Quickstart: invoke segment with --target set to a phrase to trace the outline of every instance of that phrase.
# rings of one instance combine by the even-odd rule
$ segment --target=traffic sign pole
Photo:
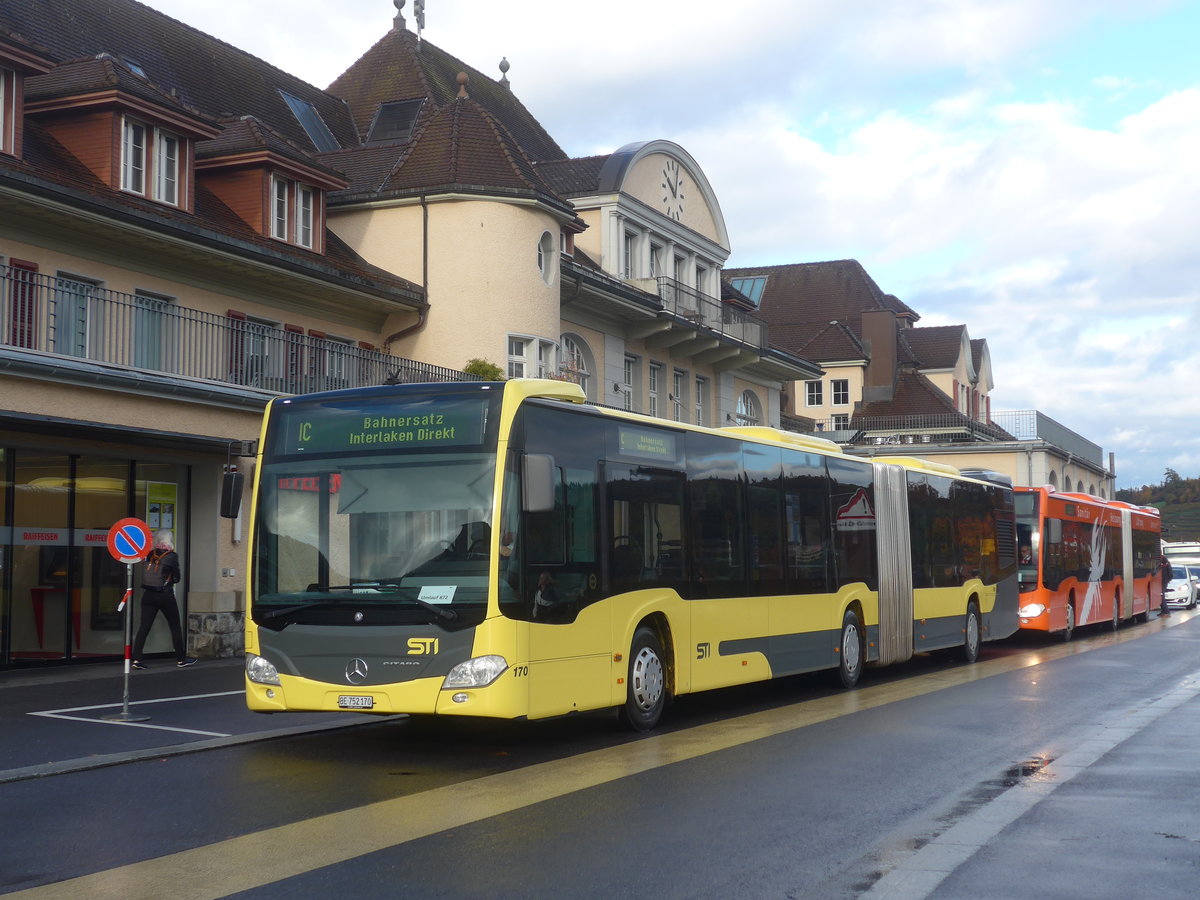
[[[152,548],[152,537],[148,526],[139,519],[127,518],[116,522],[109,531],[107,541],[109,552],[117,561],[125,564],[127,572],[126,589],[117,611],[124,610],[124,681],[122,712],[102,716],[106,721],[137,722],[149,719],[148,715],[135,715],[130,712],[130,691],[132,628],[133,565],[146,557]]]

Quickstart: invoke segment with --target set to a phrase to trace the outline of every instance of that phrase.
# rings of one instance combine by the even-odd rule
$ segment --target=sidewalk
[[[148,717],[143,721],[111,721],[104,717],[124,713],[125,680],[121,661],[51,670],[0,672],[0,784],[123,763],[142,758],[160,757],[282,737],[309,731],[350,727],[380,721],[382,717],[341,713],[266,715],[251,712],[245,708],[242,659],[202,660],[194,666],[179,670],[172,659],[150,660],[148,669],[129,673],[129,716]]]

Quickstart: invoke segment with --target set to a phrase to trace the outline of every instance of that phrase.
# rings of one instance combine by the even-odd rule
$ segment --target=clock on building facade
[[[664,213],[678,222],[683,212],[684,196],[684,185],[683,174],[678,162],[670,159],[664,166],[662,172],[663,203]]]

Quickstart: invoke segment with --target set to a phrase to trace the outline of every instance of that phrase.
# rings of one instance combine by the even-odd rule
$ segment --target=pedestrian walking
[[[1172,577],[1172,569],[1170,561],[1164,554],[1159,557],[1159,572],[1161,583],[1161,593],[1159,617],[1166,617],[1171,615],[1167,604],[1167,593],[1168,585]]]
[[[181,580],[181,569],[178,556],[175,552],[172,531],[162,530],[154,534],[154,547],[145,560],[142,576],[143,593],[140,610],[140,625],[133,644],[131,665],[135,670],[148,668],[142,661],[144,644],[158,613],[162,613],[169,627],[177,660],[176,665],[181,668],[195,664],[197,660],[186,655],[186,645],[182,631],[178,608],[173,586]]]

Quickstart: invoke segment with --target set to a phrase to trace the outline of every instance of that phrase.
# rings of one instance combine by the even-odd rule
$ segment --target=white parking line
[[[28,715],[41,717],[101,724],[119,725],[215,737],[229,737],[231,734],[201,730],[97,718],[70,714],[90,711],[123,707],[123,702],[52,710],[31,712]],[[183,696],[130,702],[130,706],[145,705],[240,695],[245,692],[242,690],[215,693]]]

